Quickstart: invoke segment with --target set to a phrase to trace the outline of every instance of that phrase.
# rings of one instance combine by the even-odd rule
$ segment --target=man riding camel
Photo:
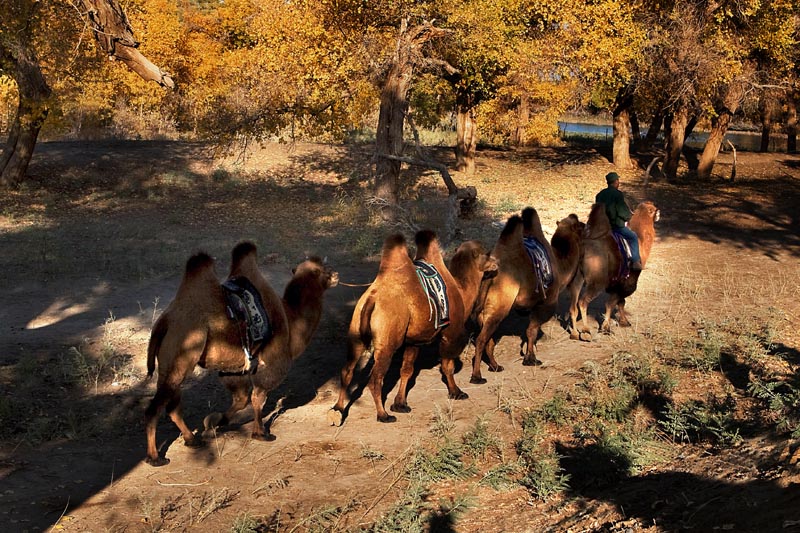
[[[613,231],[619,234],[628,242],[631,252],[631,270],[642,270],[642,266],[639,248],[638,238],[635,232],[628,227],[628,221],[631,219],[632,213],[625,201],[623,193],[619,190],[620,182],[620,176],[615,172],[611,172],[606,175],[606,180],[608,187],[599,192],[596,196],[595,202],[604,204],[606,213],[608,217]]]

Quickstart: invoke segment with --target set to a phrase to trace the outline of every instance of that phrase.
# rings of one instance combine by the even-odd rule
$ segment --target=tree
[[[40,2],[36,0],[9,0],[0,6],[0,73],[10,76],[16,83],[18,94],[18,108],[0,162],[0,186],[13,186],[23,181],[41,128],[48,114],[51,89],[46,79],[39,53],[46,35],[48,24],[54,17],[62,19],[75,12],[72,5],[53,0],[49,2]],[[160,70],[136,49],[138,45],[126,16],[117,0],[76,0],[74,7],[78,8],[81,18],[90,28],[99,47],[113,60],[119,60],[145,80],[154,81],[165,87],[174,87],[174,83],[169,74]]]

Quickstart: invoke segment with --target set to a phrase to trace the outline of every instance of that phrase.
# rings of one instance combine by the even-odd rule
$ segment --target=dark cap
[[[606,175],[606,181],[609,185],[619,180],[620,176],[615,172],[611,172]]]

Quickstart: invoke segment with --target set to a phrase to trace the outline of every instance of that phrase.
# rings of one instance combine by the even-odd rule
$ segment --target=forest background
[[[614,121],[614,164],[621,169],[632,168],[631,146],[652,143],[660,132],[664,134],[663,172],[674,180],[686,136],[699,126],[711,132],[702,154],[689,163],[692,173],[709,178],[726,130],[735,115],[761,126],[765,136],[777,129],[789,135],[788,150],[796,149],[796,109],[798,97],[798,2],[794,0],[679,1],[623,0],[525,2],[518,0],[364,1],[132,0],[11,0],[0,10],[0,129],[11,133],[0,166],[0,182],[7,186],[24,182],[26,164],[40,130],[43,138],[85,139],[103,137],[155,139],[211,139],[219,143],[273,139],[309,139],[338,142],[376,134],[376,194],[394,205],[398,199],[404,127],[456,130],[456,169],[472,172],[478,139],[490,145],[546,145],[558,141],[558,118],[569,112],[606,112]],[[120,59],[133,68],[127,70],[104,58]],[[131,51],[140,53],[146,59],[131,61]]]

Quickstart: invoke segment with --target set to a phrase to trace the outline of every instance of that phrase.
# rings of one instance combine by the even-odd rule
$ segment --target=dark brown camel
[[[388,237],[384,242],[378,276],[356,304],[348,333],[349,343],[348,360],[341,372],[341,388],[338,400],[328,415],[332,425],[341,425],[348,402],[349,390],[356,363],[371,344],[374,361],[369,386],[376,405],[378,422],[393,422],[397,419],[385,411],[382,395],[383,381],[395,352],[403,346],[404,351],[398,391],[390,410],[397,412],[410,412],[406,397],[408,381],[412,376],[419,346],[439,340],[439,352],[441,359],[441,371],[446,381],[449,398],[464,399],[468,397],[454,382],[455,362],[468,342],[465,323],[477,295],[481,280],[486,273],[497,271],[497,262],[478,241],[467,241],[459,246],[450,262],[450,269],[445,265],[437,238],[432,231],[418,232],[415,238],[417,248],[416,259],[421,259],[435,266],[443,278],[450,306],[449,325],[440,330],[435,327],[427,295],[420,282],[403,236],[399,234]]]
[[[232,404],[224,415],[211,415],[205,420],[214,420],[213,425],[225,425],[235,413],[252,403],[254,414],[253,439],[274,440],[274,436],[264,430],[262,411],[268,394],[284,380],[294,359],[305,349],[321,318],[323,293],[338,283],[338,276],[318,258],[307,259],[294,269],[292,278],[287,285],[282,299],[276,294],[258,268],[256,246],[249,242],[243,242],[234,247],[229,278],[246,277],[258,291],[271,326],[272,335],[252,352],[258,358],[256,371],[251,374],[245,370],[249,367],[243,348],[239,325],[227,317],[226,298],[215,271],[213,259],[203,252],[188,259],[185,272],[175,298],[154,325],[148,348],[148,374],[152,376],[158,360],[158,383],[156,392],[145,413],[147,441],[147,462],[154,466],[166,465],[170,460],[160,457],[156,444],[156,428],[160,412],[164,408],[180,430],[186,446],[199,446],[203,442],[187,426],[181,414],[181,384],[196,366],[241,375],[219,376],[232,395]]]
[[[617,308],[619,325],[623,327],[631,326],[625,311],[625,299],[635,292],[642,271],[632,269],[627,276],[619,278],[620,266],[623,259],[618,247],[611,233],[611,228],[603,204],[594,204],[589,216],[583,241],[584,252],[579,270],[569,288],[571,295],[570,318],[572,325],[571,338],[590,341],[592,337],[587,320],[588,305],[604,290],[608,293],[605,312],[600,330],[605,333],[610,333],[610,320],[613,310]],[[654,223],[659,220],[660,211],[652,202],[646,201],[638,205],[628,225],[638,236],[642,266],[646,265],[655,239]],[[577,322],[580,310],[581,322]]]
[[[527,346],[522,365],[539,365],[536,343],[541,325],[554,316],[560,292],[574,277],[580,258],[580,248],[583,225],[573,213],[560,221],[550,244],[545,239],[536,209],[529,207],[522,211],[522,217],[516,215],[509,218],[492,253],[499,260],[499,270],[496,277],[483,281],[482,293],[475,311],[478,333],[475,343],[476,350],[470,382],[479,384],[487,382],[481,375],[481,363],[484,353],[488,359],[490,371],[502,371],[503,367],[494,358],[495,334],[499,325],[513,309],[529,314],[529,323],[526,330]],[[524,236],[534,237],[545,249],[552,266],[553,280],[548,288],[544,289],[523,243]]]

